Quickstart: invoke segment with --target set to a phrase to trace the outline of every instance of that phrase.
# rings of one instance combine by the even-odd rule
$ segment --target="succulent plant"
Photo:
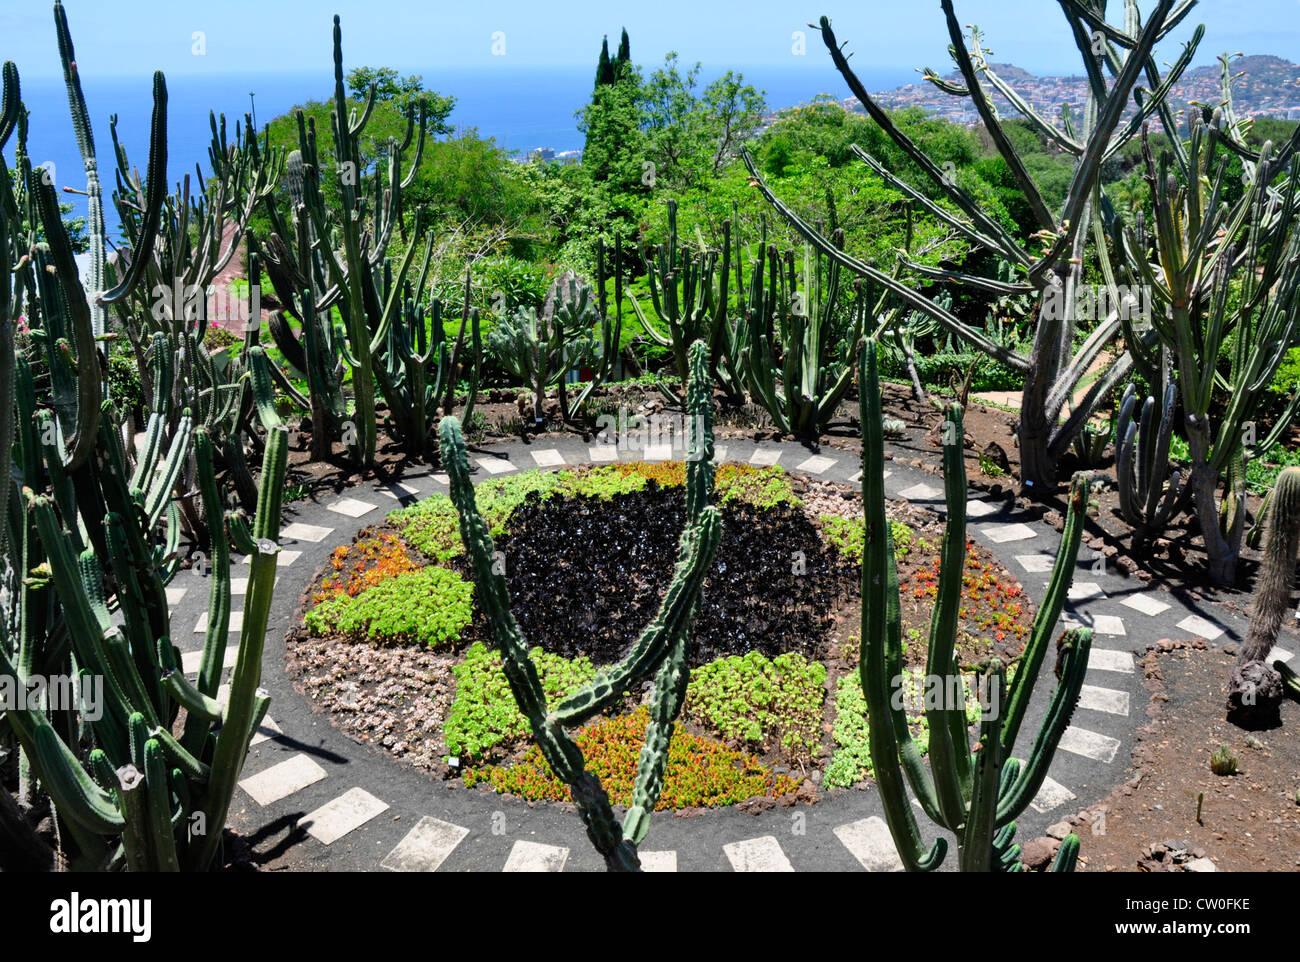
[[[1210,769],[1215,775],[1224,776],[1236,775],[1238,771],[1238,759],[1228,746],[1225,744],[1210,755]]]
[[[711,503],[713,482],[712,385],[708,378],[708,348],[702,340],[691,345],[688,413],[702,425],[688,457],[686,494],[687,520],[680,541],[677,562],[657,615],[634,641],[625,660],[602,670],[592,681],[553,706],[548,704],[527,644],[512,613],[504,577],[498,571],[493,540],[477,507],[460,424],[451,416],[440,423],[441,449],[459,519],[461,536],[472,563],[478,604],[487,613],[512,693],[552,771],[568,785],[591,840],[611,870],[639,871],[636,849],[645,837],[662,788],[670,740],[684,700],[689,679],[691,624],[720,535],[722,514]],[[586,769],[582,753],[564,728],[581,724],[612,705],[651,673],[656,673],[649,720],[630,807],[620,827],[598,778]]]
[[[1081,627],[1063,632],[1056,644],[1058,682],[1025,763],[1011,756],[1069,588],[1077,558],[1089,479],[1081,473],[1073,481],[1064,531],[1046,594],[1034,618],[1030,636],[1009,690],[1001,659],[990,659],[980,675],[985,707],[975,750],[969,743],[965,698],[944,697],[925,711],[929,733],[929,772],[913,740],[899,693],[903,683],[900,606],[891,528],[885,510],[881,400],[874,340],[867,341],[860,354],[860,402],[863,437],[862,495],[867,524],[862,569],[862,640],[859,672],[870,720],[869,749],[889,828],[905,868],[916,872],[937,869],[946,854],[947,842],[940,837],[927,849],[913,811],[909,787],[926,816],[957,836],[961,871],[1020,871],[1019,846],[1013,843],[1016,816],[1026,808],[1040,788],[1075,707],[1087,668],[1092,631]],[[955,660],[956,634],[966,553],[966,487],[961,406],[950,403],[945,412],[944,471],[948,517],[925,671],[946,693],[966,691]],[[1072,871],[1080,844],[1077,836],[1064,839],[1053,867],[1057,871]]]

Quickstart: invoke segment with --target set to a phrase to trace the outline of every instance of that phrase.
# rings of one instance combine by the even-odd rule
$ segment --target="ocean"
[[[426,87],[457,97],[450,122],[458,128],[476,128],[480,136],[491,137],[507,151],[525,153],[543,146],[559,151],[580,149],[584,140],[574,115],[589,99],[595,68],[564,67],[531,69],[503,68],[425,72]],[[174,75],[168,77],[169,179],[173,186],[199,162],[207,173],[207,150],[210,139],[209,110],[225,114],[231,139],[235,125],[252,107],[259,125],[303,102],[331,98],[334,80],[328,68],[320,72],[249,75]],[[109,117],[118,114],[118,134],[134,167],[143,168],[147,161],[152,98],[151,74],[82,79],[95,137],[109,238],[116,241],[120,224],[110,199],[115,183]],[[22,78],[22,98],[30,113],[29,150],[35,164],[53,164],[55,183],[60,187],[85,188],[85,175],[72,128],[66,93],[61,77]],[[769,109],[805,103],[821,92],[846,98],[848,90],[828,62],[798,67],[760,65],[730,68],[743,71],[746,81],[764,90]],[[902,69],[868,72],[863,78],[871,90],[887,89],[914,80],[912,71]],[[63,198],[84,216],[85,197],[64,193]],[[725,71],[701,70],[701,87]],[[12,164],[12,141],[5,154]]]

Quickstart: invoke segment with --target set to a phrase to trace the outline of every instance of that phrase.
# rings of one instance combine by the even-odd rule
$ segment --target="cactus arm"
[[[157,740],[149,738],[144,748],[146,799],[148,823],[149,848],[153,856],[153,870],[175,872],[181,870],[176,848],[175,830],[172,825],[170,800],[171,795],[168,769],[164,763],[163,752]]]
[[[1063,838],[1050,871],[1057,873],[1074,872],[1080,849],[1080,840],[1078,836],[1072,833]]]
[[[1060,739],[1070,722],[1086,674],[1092,634],[1090,629],[1080,628],[1066,631],[1058,642],[1060,683],[1054,692],[1027,761],[1021,768],[1019,775],[1003,794],[998,804],[998,823],[1003,824],[1019,815],[1037,794],[1046,775]],[[1003,738],[1003,751],[1009,751],[1010,742]]]
[[[967,550],[966,507],[967,493],[964,457],[964,431],[960,404],[947,405],[942,431],[947,520],[941,556],[940,583],[932,615],[927,658],[926,675],[932,679],[944,679],[961,677],[952,670]],[[965,704],[949,704],[945,694],[942,708],[926,712],[930,722],[930,756],[943,824],[954,827],[965,822],[966,801],[971,792],[971,759],[968,740]]]
[[[1068,508],[1060,544],[1047,591],[1032,624],[1030,638],[1022,655],[1020,665],[1009,688],[1002,736],[1004,753],[1010,755],[1023,720],[1050,640],[1066,600],[1076,564],[1089,492],[1089,476],[1082,472],[1074,476],[1068,500]]]
[[[990,712],[984,718],[981,724],[979,748],[976,754],[969,810],[959,848],[959,867],[962,872],[988,872],[993,868],[995,841],[1010,842],[1009,834],[999,839],[996,834],[995,815],[998,804],[998,789],[1002,779],[1002,749],[999,735],[1000,717],[997,712]],[[1005,679],[1000,662],[996,662],[992,671],[985,675],[985,682],[990,690],[990,700],[996,698],[995,704],[1000,704],[1005,686]]]

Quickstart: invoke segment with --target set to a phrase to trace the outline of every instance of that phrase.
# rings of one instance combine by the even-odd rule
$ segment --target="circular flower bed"
[[[859,496],[850,486],[793,478],[780,469],[727,464],[716,469],[716,500],[723,512],[723,533],[694,623],[692,677],[671,747],[660,809],[727,805],[753,799],[812,799],[820,787],[851,786],[869,777],[868,724],[857,672],[862,514]],[[435,495],[394,513],[335,552],[315,587],[302,626],[289,638],[289,669],[301,690],[332,713],[346,731],[436,774],[533,800],[566,800],[567,788],[548,770],[511,695],[486,619],[474,604],[472,583],[453,508],[447,496]],[[477,487],[477,502],[492,531],[514,610],[549,699],[556,701],[593,678],[599,667],[617,661],[654,613],[670,576],[685,512],[683,463],[617,463],[485,480]],[[959,650],[966,665],[996,653],[1011,663],[1019,652],[1033,612],[1019,584],[983,549],[970,543],[966,563]],[[891,507],[910,689],[919,696],[943,529],[931,513],[900,503]],[[648,684],[576,732],[577,741],[615,803],[628,802],[645,725]],[[914,727],[922,751],[927,741],[918,696]]]

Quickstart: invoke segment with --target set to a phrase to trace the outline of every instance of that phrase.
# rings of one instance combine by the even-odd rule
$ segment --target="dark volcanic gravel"
[[[509,533],[496,543],[505,556],[506,576],[514,611],[528,642],[566,656],[585,654],[598,664],[617,661],[653,616],[669,581],[685,516],[684,491],[650,486],[644,491],[603,501],[586,498],[531,499],[512,514]],[[838,561],[801,510],[784,506],[762,510],[734,502],[723,506],[723,532],[695,623],[694,664],[702,664],[724,655],[758,651],[770,657],[790,650],[819,658],[830,636],[831,610],[857,577],[857,570]]]

